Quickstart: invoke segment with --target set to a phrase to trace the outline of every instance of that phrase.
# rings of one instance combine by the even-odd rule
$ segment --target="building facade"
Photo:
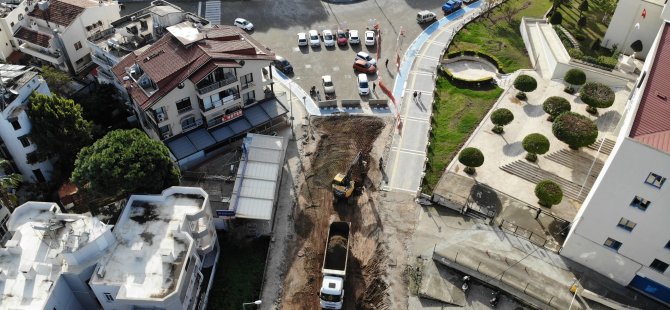
[[[619,0],[615,11],[610,22],[606,33],[601,43],[603,47],[614,48],[623,53],[629,55],[634,52],[629,46],[638,39],[643,43],[643,50],[636,54],[636,58],[642,59],[646,58],[656,37],[658,29],[663,22],[661,15],[665,0]]]
[[[670,306],[670,225],[666,224],[670,216],[670,182],[666,182],[670,174],[670,82],[670,24],[670,13],[666,8],[663,12],[663,17],[666,21],[661,25],[646,61],[639,79],[629,99],[623,118],[622,127],[614,148],[579,212],[566,239],[561,254],[606,276],[620,284],[640,291]]]
[[[127,310],[136,309],[196,309],[206,296],[208,292],[202,292],[203,268],[213,267],[219,253],[219,249],[216,232],[212,220],[212,213],[207,193],[200,188],[172,187],[163,191],[161,195],[132,195],[116,224],[114,232],[117,242],[99,262],[89,284],[103,309]],[[216,271],[211,268],[212,275]]]
[[[55,203],[39,202],[28,202],[16,208],[7,223],[11,237],[0,250],[0,295],[0,309],[65,309],[79,310],[100,308],[99,303],[86,283],[92,274],[96,263],[109,246],[116,242],[109,226],[92,217],[75,214],[63,214]]]
[[[26,0],[13,4],[5,4],[1,9],[0,28],[2,32],[0,36],[0,51],[4,61],[13,61],[12,53],[17,51],[23,54],[28,55],[38,63],[47,63],[61,70],[74,74],[78,74],[89,68],[92,62],[91,51],[85,39],[110,27],[112,22],[120,18],[120,9],[117,1],[99,0],[47,0],[39,1]]]
[[[45,161],[38,163],[29,163],[30,154],[36,150],[36,145],[32,143],[29,137],[32,127],[26,111],[30,95],[34,92],[42,94],[50,94],[48,86],[38,73],[32,68],[24,66],[0,64],[0,78],[2,82],[1,92],[3,92],[0,102],[2,109],[0,120],[0,155],[10,162],[12,169],[5,172],[10,173],[14,172],[22,174],[24,182],[42,182],[50,180],[53,168],[51,161]]]

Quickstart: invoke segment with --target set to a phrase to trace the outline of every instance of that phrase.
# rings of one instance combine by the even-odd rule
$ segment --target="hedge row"
[[[472,50],[461,50],[463,51],[458,51],[447,54],[447,59],[450,59],[462,56],[470,56],[483,58],[491,63],[498,69],[499,73],[504,74],[505,72],[502,64],[495,56],[488,54],[484,52]]]

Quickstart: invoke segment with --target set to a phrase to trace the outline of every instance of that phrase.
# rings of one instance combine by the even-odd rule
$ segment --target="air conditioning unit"
[[[162,137],[163,139],[167,139],[171,137],[172,136],[170,132],[164,132],[166,133],[162,133]]]
[[[162,122],[166,120],[165,114],[161,113],[159,113],[158,115],[157,113],[157,118],[159,122]]]

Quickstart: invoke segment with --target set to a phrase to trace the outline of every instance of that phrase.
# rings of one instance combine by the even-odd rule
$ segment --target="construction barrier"
[[[317,104],[319,108],[330,108],[337,107],[337,100],[325,100],[323,101],[318,101]]]
[[[360,107],[360,100],[358,99],[342,99],[341,101],[342,107],[346,107],[344,108],[351,107]]]
[[[370,99],[368,102],[370,108],[388,108],[388,99]]]

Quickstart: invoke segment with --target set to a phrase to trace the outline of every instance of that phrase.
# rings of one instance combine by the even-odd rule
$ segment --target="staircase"
[[[544,170],[524,160],[518,160],[500,167],[504,171],[536,184],[544,180],[550,180],[560,185],[564,195],[581,203],[589,192],[595,180],[595,177],[589,177],[583,189],[581,185]]]
[[[597,140],[594,144],[589,145],[588,148],[591,149],[598,151],[599,147],[600,148],[599,152],[607,155],[611,155],[610,154],[616,142],[610,139],[606,138],[603,140],[602,138]],[[600,146],[602,142],[602,147],[600,147]]]

